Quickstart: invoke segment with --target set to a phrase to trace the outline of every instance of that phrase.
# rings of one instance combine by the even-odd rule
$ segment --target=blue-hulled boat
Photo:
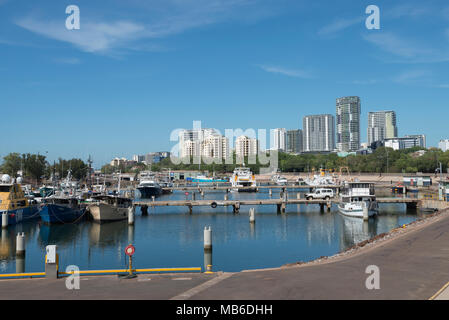
[[[40,211],[40,216],[42,221],[47,224],[54,224],[75,223],[80,221],[85,218],[85,208],[82,208],[78,199],[74,197],[65,197],[51,196],[53,197],[46,198],[42,207]]]
[[[16,183],[11,183],[10,176],[4,175],[0,184],[0,216],[5,212],[8,216],[8,225],[13,225],[21,222],[39,218],[39,207],[36,203],[32,203],[26,198],[24,193],[20,185]]]

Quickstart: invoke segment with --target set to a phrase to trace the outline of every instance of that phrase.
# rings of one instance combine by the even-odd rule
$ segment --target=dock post
[[[19,233],[18,232],[16,239],[16,256],[19,257],[24,257],[25,255],[25,233],[23,232]]]
[[[57,246],[55,245],[50,245],[46,246],[45,267],[46,279],[50,279],[50,280],[59,278],[58,277],[58,263]]]
[[[269,196],[272,196],[272,189],[270,187],[269,192]]]
[[[201,196],[204,197],[204,192],[205,191],[201,190]]]
[[[144,216],[148,215],[148,206],[142,206],[141,209],[142,215]]]
[[[324,204],[322,203],[320,203],[320,211],[324,211]]]
[[[285,213],[286,211],[286,204],[284,201],[281,205],[281,213]]]
[[[128,224],[130,225],[134,225],[134,207],[132,206],[131,205],[128,209]]]
[[[8,227],[8,214],[7,212],[3,212],[2,215],[2,228],[4,228],[4,229]]]
[[[192,214],[193,213],[193,209],[192,205],[190,205],[188,206],[189,210],[189,214]]]
[[[240,207],[240,202],[239,204],[238,202],[234,204],[233,207],[233,213],[237,213],[238,215]]]
[[[250,208],[249,216],[249,220],[251,224],[254,224],[255,222],[255,208]]]
[[[224,196],[224,200],[227,201],[228,199],[228,194],[225,194]]]
[[[301,195],[299,191],[297,194],[297,199],[300,200],[301,199]]]
[[[212,230],[210,225],[209,227],[205,227],[204,232],[204,251],[212,251]]]
[[[328,200],[326,204],[327,208],[327,211],[330,211],[331,209],[332,204],[330,200]]]
[[[277,214],[281,213],[281,204],[277,204]]]
[[[196,195],[194,191],[192,194],[192,200],[195,201],[196,199]]]

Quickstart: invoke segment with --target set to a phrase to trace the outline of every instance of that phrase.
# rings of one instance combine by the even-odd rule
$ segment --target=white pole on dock
[[[135,211],[134,206],[130,206],[128,209],[128,224],[130,225],[134,225],[134,215]]]
[[[25,256],[25,233],[23,232],[19,233],[18,232],[16,239],[16,256],[22,257]]]
[[[205,251],[210,250],[211,252],[212,248],[212,230],[210,226],[209,227],[205,227],[204,232],[204,249]]]
[[[2,228],[7,228],[8,226],[8,214],[7,212],[3,212],[2,215]]]
[[[255,223],[255,208],[250,208],[250,210],[249,215],[250,215],[249,219],[250,223],[253,223],[251,224]]]
[[[297,199],[300,200],[301,199],[301,195],[299,191],[297,194]]]

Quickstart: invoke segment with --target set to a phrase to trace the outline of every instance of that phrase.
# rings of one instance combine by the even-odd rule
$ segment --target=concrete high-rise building
[[[211,135],[205,138],[202,148],[202,156],[208,158],[220,159],[224,159],[228,156],[229,148],[229,141],[226,137],[216,134],[218,135]]]
[[[396,121],[396,113],[393,111],[380,111],[376,112],[368,112],[368,143],[370,146],[373,142],[380,141],[387,139],[396,138],[398,135],[398,131]]]
[[[182,130],[179,134],[179,155],[181,158],[190,157],[201,157],[221,159],[226,158],[229,152],[229,142],[227,138],[218,134],[216,130],[212,129],[194,129],[192,130]]]
[[[236,156],[241,158],[244,157],[250,156],[257,155],[258,151],[258,143],[257,139],[246,137],[248,136],[240,136],[236,138],[235,147]]]
[[[360,98],[355,96],[339,98],[336,101],[336,114],[337,150],[343,152],[348,152],[357,151],[360,147],[360,121],[361,107]]]
[[[300,129],[296,130],[288,130],[287,133],[286,152],[291,153],[299,153],[303,151],[303,136],[302,131],[303,130]]]
[[[444,152],[447,152],[445,151],[449,150],[449,140],[447,139],[443,140],[440,140],[438,145],[439,149],[440,149]]]
[[[279,128],[271,130],[271,134],[270,149],[273,150],[285,152],[286,148],[287,132],[285,128]]]
[[[327,114],[322,115],[311,115],[303,117],[303,152],[329,152],[335,150],[335,120],[333,115]]]

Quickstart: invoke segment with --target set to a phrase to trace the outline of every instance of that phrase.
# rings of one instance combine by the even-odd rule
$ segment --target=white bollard
[[[255,223],[255,208],[250,208],[250,210],[249,215],[250,215],[249,219],[250,223]]]
[[[297,199],[300,200],[301,199],[301,195],[298,191],[297,195]]]
[[[2,215],[2,228],[7,228],[8,226],[8,214],[7,212],[3,212]]]
[[[134,206],[132,206],[128,208],[128,224],[130,225],[134,225],[134,215],[135,211]]]
[[[205,227],[204,232],[204,250],[212,250],[212,230],[210,226],[209,227]]]
[[[22,257],[25,256],[25,234],[23,231],[22,233],[18,233],[16,239],[16,256]]]
[[[226,193],[224,196],[224,200],[227,201],[228,200],[228,196]]]

